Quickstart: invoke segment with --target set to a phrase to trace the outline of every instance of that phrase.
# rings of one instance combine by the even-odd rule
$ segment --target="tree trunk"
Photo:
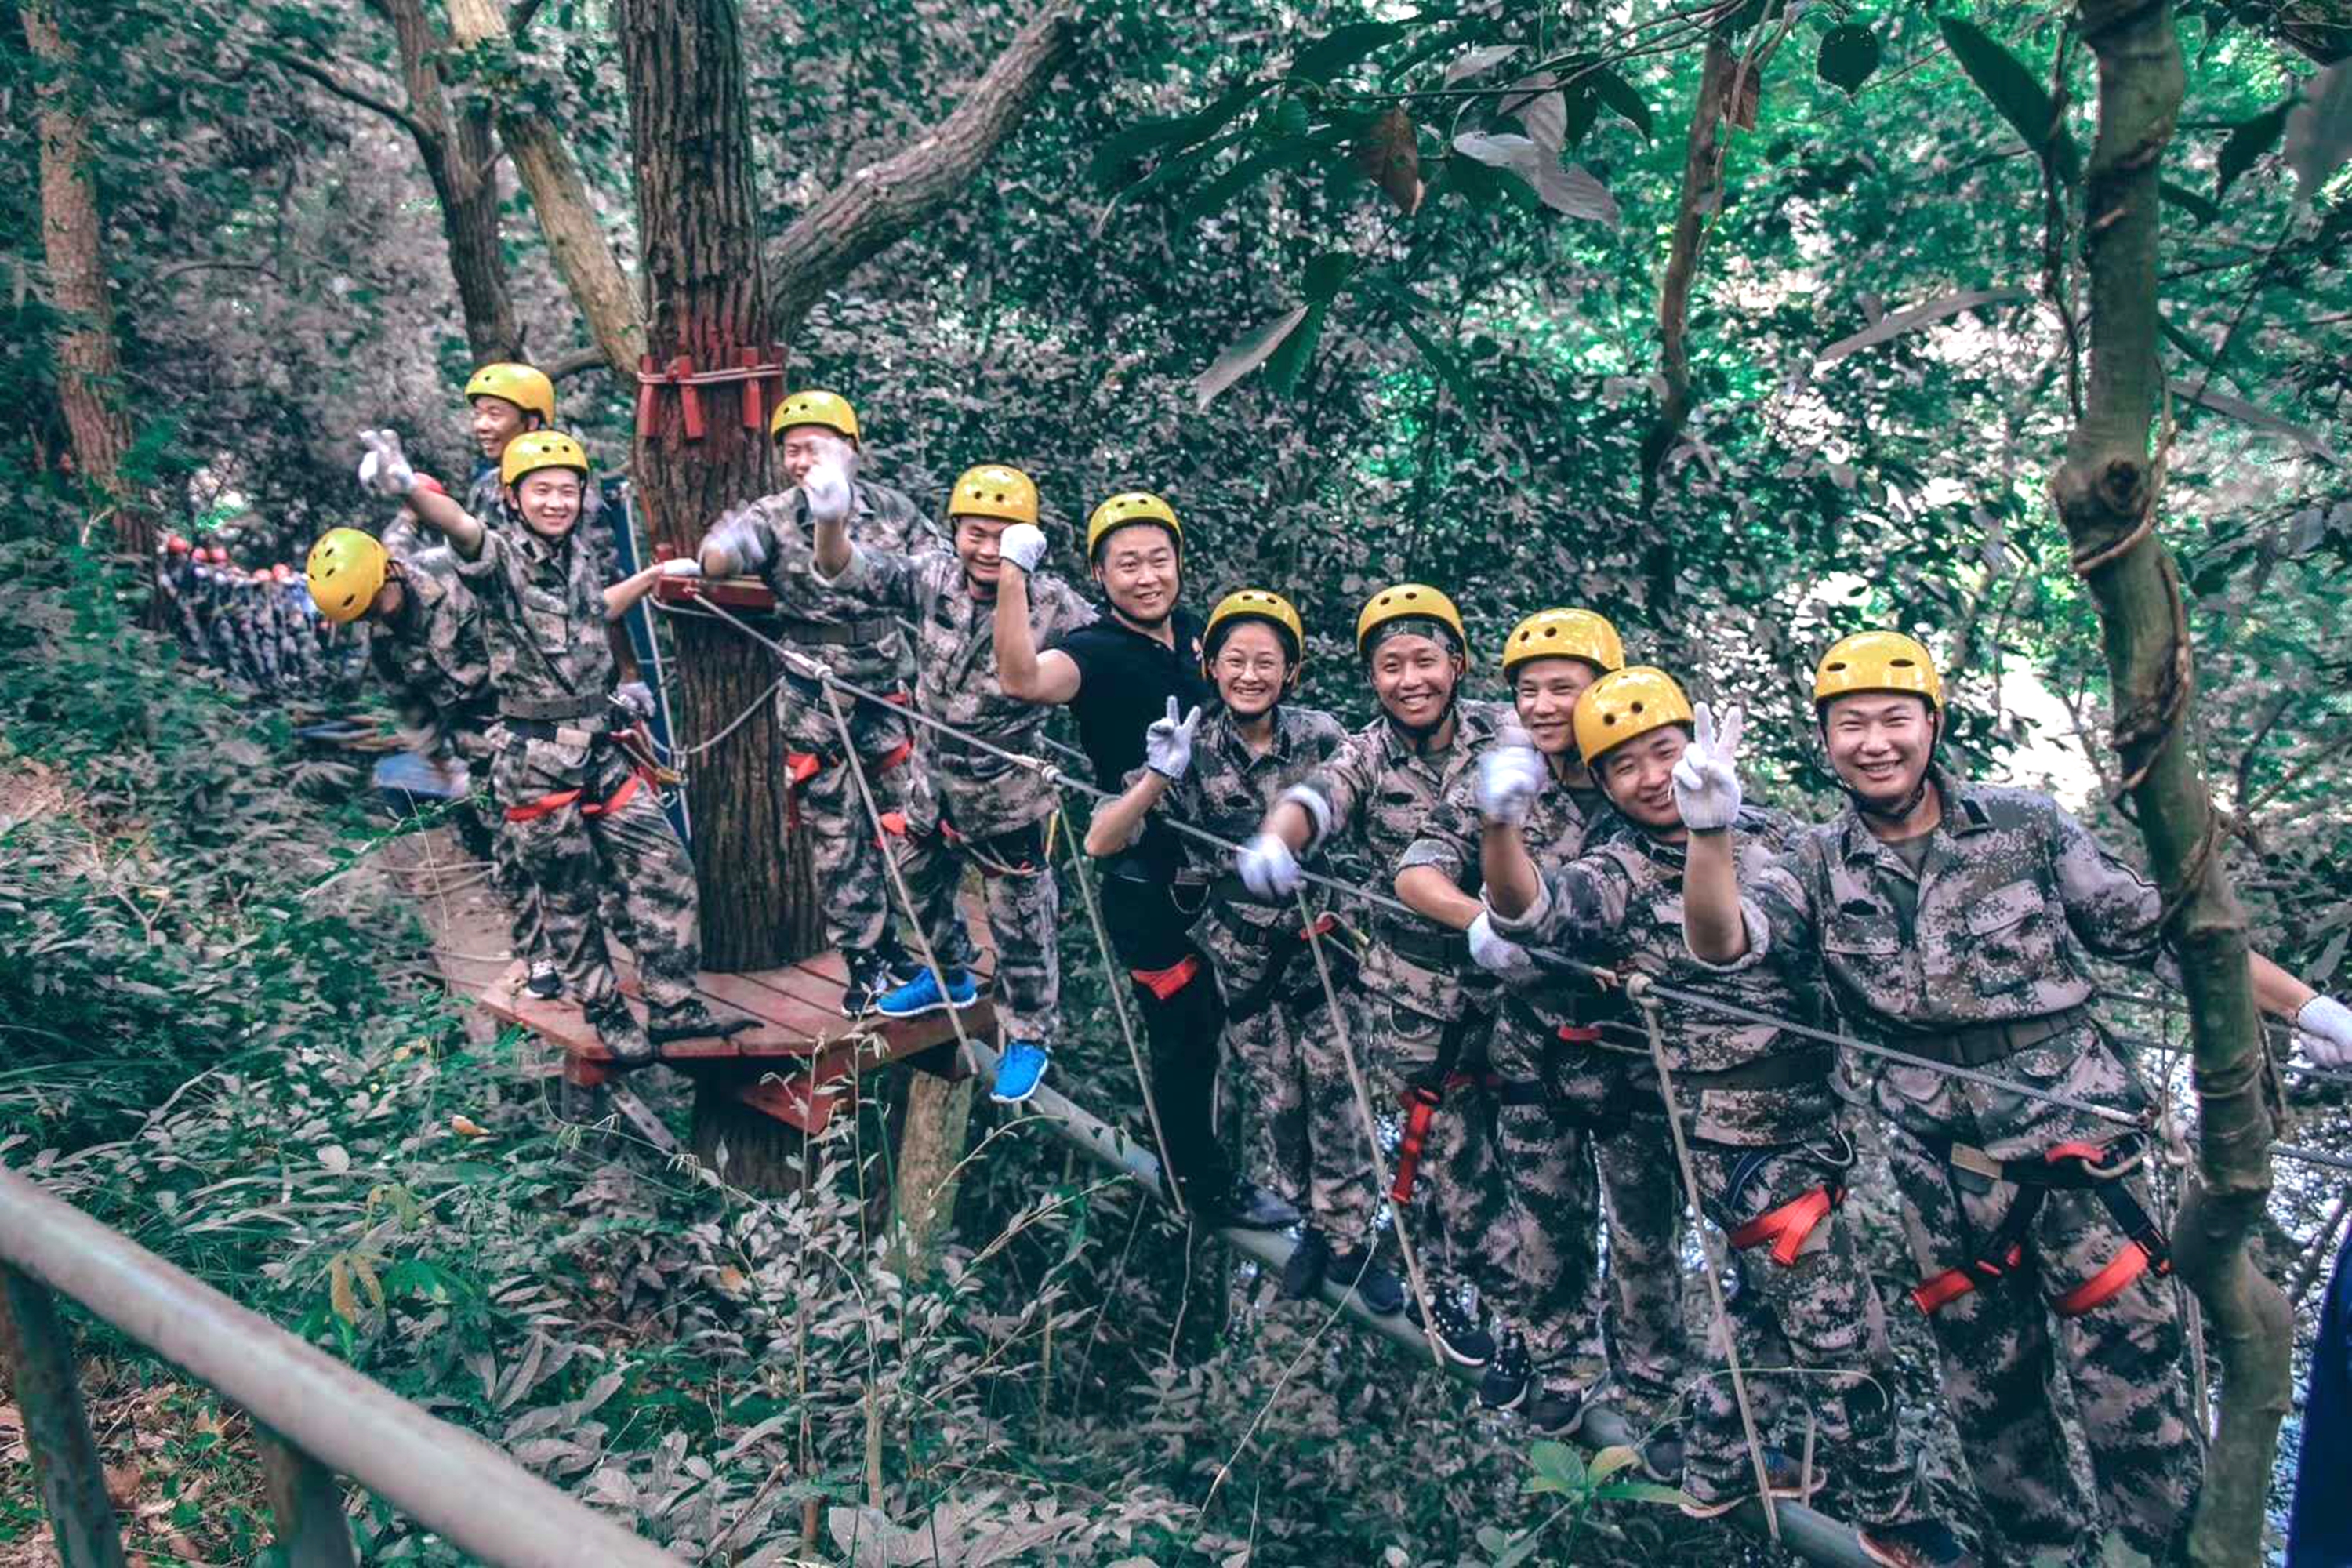
[[[658,364],[687,356],[698,371],[733,365],[746,350],[765,357],[774,335],[753,188],[750,125],[734,0],[622,0],[616,16],[628,88],[649,352]],[[777,673],[772,654],[720,623],[683,619],[676,623],[685,734],[713,735],[749,709],[752,717],[695,764],[688,788],[707,963],[717,968],[758,968],[787,962],[814,951],[821,939],[804,846],[786,835],[787,785],[779,735],[765,692]],[[654,542],[689,554],[719,512],[773,489],[764,421],[744,424],[745,382],[700,386],[701,437],[689,438],[681,395],[667,389],[656,400],[653,427],[636,441],[633,475]]]
[[[909,1078],[896,1160],[898,1226],[892,1251],[891,1268],[911,1282],[928,1275],[953,1215],[958,1187],[957,1173],[965,1151],[975,1080],[968,1078],[954,1082],[928,1072],[914,1072]]]
[[[50,303],[61,318],[54,341],[58,395],[80,478],[91,494],[110,512],[115,548],[142,563],[152,560],[155,537],[153,516],[131,491],[122,472],[122,460],[131,443],[131,430],[121,401],[121,369],[94,181],[85,82],[75,49],[60,31],[50,0],[20,0],[20,16],[30,50],[41,67],[37,89],[42,224]]]
[[[2163,889],[2190,1010],[2201,1124],[2197,1182],[2189,1183],[2173,1235],[2175,1266],[2203,1304],[2222,1371],[2219,1419],[2189,1548],[2195,1563],[2215,1564],[2258,1561],[2275,1435],[2291,1396],[2292,1317],[2283,1293],[2251,1264],[2245,1240],[2263,1216],[2270,1186],[2267,1062],[2247,963],[2246,921],[2220,857],[2220,830],[2192,745],[2192,659],[2181,585],[2172,558],[2152,531],[2164,481],[2163,454],[2149,450],[2162,383],[2158,359],[2158,169],[2184,94],[2184,68],[2169,0],[2082,0],[2079,21],[2099,67],[2098,131],[2086,177],[2084,229],[2091,292],[2091,374],[2084,408],[2051,489],[2100,616],[2115,702],[2115,743],[2158,884]]]
[[[1685,428],[1691,406],[1691,384],[1686,341],[1688,308],[1697,261],[1712,220],[1721,205],[1724,139],[1732,90],[1742,58],[1720,33],[1709,33],[1686,141],[1682,187],[1667,264],[1662,278],[1659,299],[1660,369],[1664,386],[1658,416],[1643,441],[1642,451],[1642,511],[1646,519],[1655,508],[1660,470]]]

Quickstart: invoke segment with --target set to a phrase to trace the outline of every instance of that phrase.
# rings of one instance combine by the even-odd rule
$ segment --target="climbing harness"
[[[1943,1164],[1958,1212],[1962,1191],[1982,1194],[2004,1182],[2019,1192],[1998,1226],[1970,1248],[1966,1262],[1921,1280],[1909,1293],[1916,1306],[1929,1315],[1981,1286],[2006,1278],[2027,1266],[2026,1244],[2033,1223],[2051,1191],[2088,1189],[2096,1194],[2126,1239],[2123,1248],[2090,1278],[2060,1296],[2053,1307],[2062,1317],[2082,1316],[2112,1300],[2145,1272],[2171,1273],[2168,1237],[2122,1181],[2145,1163],[2147,1136],[2134,1131],[2103,1144],[2074,1140],[2052,1147],[2040,1161],[2002,1161],[1970,1144],[1936,1135],[1906,1134]]]

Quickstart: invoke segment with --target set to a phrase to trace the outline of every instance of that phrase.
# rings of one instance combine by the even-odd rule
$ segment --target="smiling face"
[[[1164,527],[1153,522],[1137,522],[1120,527],[1100,540],[1095,559],[1093,574],[1114,608],[1128,620],[1140,626],[1157,626],[1173,611],[1180,587],[1181,562],[1177,544]]]
[[[1432,729],[1442,722],[1449,708],[1461,671],[1459,658],[1445,645],[1433,637],[1412,634],[1397,634],[1381,640],[1369,660],[1369,672],[1375,694],[1386,713],[1400,725],[1416,731]]]
[[[516,485],[508,488],[508,497],[534,533],[551,540],[561,539],[571,531],[580,516],[583,484],[580,475],[569,468],[541,468],[523,475]]]
[[[1007,520],[971,515],[956,518],[955,548],[970,585],[990,596],[993,595],[1002,566],[999,545],[1003,531],[1013,524]]]
[[[536,418],[508,399],[481,394],[472,399],[471,429],[483,457],[494,460],[501,457],[509,440],[537,425]]]
[[[809,471],[829,452],[848,450],[852,444],[833,428],[824,426],[803,425],[789,426],[780,434],[777,444],[782,466],[786,476],[794,486],[802,484]]]
[[[1255,719],[1273,708],[1282,695],[1291,669],[1288,648],[1275,626],[1258,619],[1235,624],[1224,636],[1211,664],[1211,672],[1223,704],[1237,720]]]
[[[1832,765],[1843,782],[1867,805],[1895,809],[1914,797],[1927,771],[1933,750],[1937,726],[1926,698],[1904,693],[1865,692],[1834,698],[1824,706],[1820,721]]]
[[[1656,831],[1679,830],[1683,825],[1672,787],[1672,772],[1688,743],[1688,732],[1680,725],[1667,725],[1613,748],[1602,755],[1595,773],[1615,807],[1642,827]]]
[[[1578,699],[1599,678],[1600,670],[1581,658],[1550,658],[1528,660],[1515,668],[1513,679],[1513,696],[1519,721],[1535,747],[1548,757],[1566,756],[1570,763],[1578,761],[1571,721]]]

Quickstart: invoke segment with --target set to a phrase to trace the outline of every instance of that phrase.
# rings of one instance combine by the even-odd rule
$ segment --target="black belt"
[[[536,701],[526,699],[501,698],[499,702],[499,715],[502,721],[559,721],[604,719],[610,706],[609,700],[601,694],[592,699],[572,696]]]
[[[782,614],[776,617],[780,641],[835,646],[856,646],[877,643],[900,628],[898,620],[888,616],[870,617],[838,623],[820,622]]]
[[[583,738],[583,743],[591,743],[607,736],[609,730],[604,725],[563,724],[551,721],[502,716],[499,722],[509,736],[529,740],[554,741],[562,739],[566,734]]]
[[[1779,1089],[1827,1083],[1835,1064],[1832,1049],[1824,1046],[1765,1056],[1726,1068],[1710,1071],[1685,1071],[1675,1074],[1676,1087],[1696,1092]]]
[[[1426,968],[1457,973],[1470,963],[1466,936],[1460,931],[1444,931],[1399,925],[1377,933],[1375,939],[1398,956]]]
[[[1948,1064],[1975,1068],[2000,1060],[2092,1021],[2088,1007],[2079,1005],[2049,1015],[1916,1034],[1889,1031],[1883,1042],[1892,1048]]]

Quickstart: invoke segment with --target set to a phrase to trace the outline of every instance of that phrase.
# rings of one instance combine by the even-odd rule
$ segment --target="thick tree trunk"
[[[79,473],[94,500],[110,509],[115,547],[143,563],[153,555],[153,516],[127,486],[121,466],[132,436],[121,399],[119,353],[94,182],[85,80],[74,48],[59,29],[52,0],[21,0],[19,11],[28,47],[41,67],[37,89],[42,225],[50,303],[62,318],[54,341],[58,396]]]
[[[746,349],[764,354],[774,337],[753,185],[750,125],[734,0],[622,0],[616,16],[627,81],[650,353],[660,364],[686,355],[698,371],[733,365]],[[791,961],[819,945],[816,900],[809,896],[806,849],[786,837],[788,794],[777,727],[763,695],[777,672],[770,653],[719,623],[677,622],[685,734],[713,735],[748,709],[759,710],[720,745],[698,759],[688,786],[706,959],[715,968],[756,968]],[[653,429],[637,440],[633,475],[654,542],[688,554],[721,511],[774,489],[766,430],[743,421],[745,383],[721,383],[699,387],[702,436],[688,437],[681,395],[664,391]]]
[[[2265,1050],[2248,969],[2246,923],[2220,857],[2220,830],[2193,748],[2192,659],[2181,585],[2172,558],[2152,531],[2164,482],[2163,454],[2150,451],[2162,381],[2158,359],[2158,169],[2184,94],[2184,68],[2169,0],[2083,0],[2078,16],[2099,68],[2099,128],[2086,178],[2084,229],[2091,291],[2091,373],[2084,410],[2051,488],[2098,609],[2115,698],[2115,742],[2157,880],[2165,890],[2191,1015],[2201,1123],[2199,1166],[2175,1225],[2175,1266],[2202,1303],[2222,1371],[2219,1420],[2189,1547],[2195,1563],[2219,1564],[2258,1561],[2275,1436],[2291,1395],[2291,1314],[2283,1294],[2251,1264],[2245,1240],[2262,1218],[2271,1184]]]
[[[910,1075],[895,1163],[897,1226],[890,1267],[911,1282],[929,1273],[952,1218],[958,1188],[957,1173],[964,1153],[976,1079],[967,1079],[953,1082],[926,1071]]]

